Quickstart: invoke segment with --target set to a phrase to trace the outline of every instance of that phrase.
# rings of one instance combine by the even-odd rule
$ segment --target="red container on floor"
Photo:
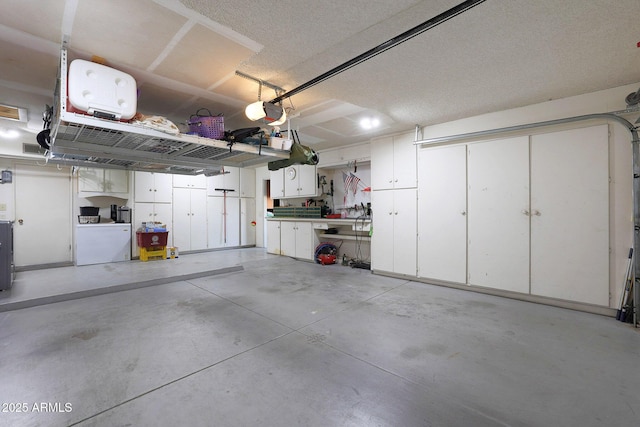
[[[137,243],[138,247],[145,248],[150,248],[158,246],[158,247],[167,246],[168,236],[169,231],[161,232],[145,232],[137,231],[136,233]]]

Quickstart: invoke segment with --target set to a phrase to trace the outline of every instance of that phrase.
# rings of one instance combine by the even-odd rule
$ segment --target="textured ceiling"
[[[2,0],[0,20],[0,103],[28,108],[30,123],[14,123],[32,137],[40,129],[43,104],[51,104],[61,43],[66,36],[72,57],[89,59],[94,54],[135,77],[139,88],[138,108],[142,113],[164,115],[179,125],[202,107],[224,115],[227,130],[256,125],[243,117],[244,106],[258,98],[258,83],[234,75],[237,70],[290,90],[458,4],[462,0],[348,0],[278,0],[49,0]],[[406,42],[284,101],[294,118],[290,125],[298,129],[302,142],[319,149],[365,141],[376,135],[410,129],[416,124],[427,125],[640,82],[640,31],[637,24],[640,13],[639,0],[508,0],[490,0]],[[376,131],[363,131],[357,124],[364,115],[378,117],[383,125]],[[270,100],[277,94],[263,86],[262,99]],[[0,127],[11,127],[13,123],[0,119]]]

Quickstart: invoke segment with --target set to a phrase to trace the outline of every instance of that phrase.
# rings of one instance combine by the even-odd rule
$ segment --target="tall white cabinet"
[[[598,305],[609,305],[609,199],[608,126],[600,126],[532,136],[531,149],[531,294]]]
[[[426,147],[420,149],[418,218],[419,228],[418,253],[418,277],[601,306],[609,306],[609,156],[608,125],[601,125],[563,131],[442,147]]]
[[[371,241],[371,270],[405,275],[416,276],[417,260],[417,151],[411,133],[397,136],[383,138],[371,141],[371,175],[372,187],[371,200],[373,212],[373,223],[374,229]]]
[[[449,146],[419,149],[418,224],[418,277],[458,283],[466,283],[467,275],[467,163],[466,144]]]
[[[385,190],[372,192],[371,198],[374,209],[374,230],[371,242],[371,248],[372,270],[390,272],[398,274],[416,276],[416,240],[417,228],[416,205],[417,189],[402,189],[400,190]]]
[[[529,292],[529,171],[529,136],[472,144],[468,145],[468,213],[469,229],[468,241],[469,259],[468,282],[472,285],[495,288],[522,293]]]
[[[134,199],[133,224],[132,229],[134,234],[138,227],[142,226],[142,222],[159,222],[165,225],[169,231],[168,240],[170,245],[174,236],[172,227],[173,221],[172,200],[173,196],[172,191],[172,175],[168,174],[149,172],[136,171],[134,174]],[[139,256],[138,246],[134,244],[133,252],[134,256]],[[135,243],[135,234],[133,240]]]
[[[179,180],[176,185],[187,185],[184,187],[174,187],[173,192],[173,244],[183,251],[189,251],[207,249],[207,202],[206,189],[201,187],[204,182],[198,182],[198,177],[191,177],[195,180],[183,182]]]

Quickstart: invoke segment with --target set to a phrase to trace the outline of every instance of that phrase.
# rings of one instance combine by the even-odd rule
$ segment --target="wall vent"
[[[19,121],[27,122],[27,113],[26,109],[12,106],[4,105],[0,105],[0,118]]]
[[[25,154],[40,155],[45,155],[45,151],[40,145],[36,144],[31,144],[23,143],[23,153]]]

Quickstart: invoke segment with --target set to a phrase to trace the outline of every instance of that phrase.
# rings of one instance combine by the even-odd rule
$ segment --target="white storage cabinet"
[[[411,134],[404,134],[399,136],[389,137],[371,141],[371,182],[373,190],[412,188],[417,187],[417,151],[414,142],[414,136]]]
[[[449,146],[424,148],[419,149],[418,186],[418,277],[465,284],[467,280],[467,192],[466,144]]]
[[[315,232],[313,230],[311,222],[287,221],[280,221],[280,254],[283,255],[306,260],[313,260],[315,246],[314,244],[317,240]]]
[[[199,250],[207,248],[207,198],[205,189],[197,188],[174,188],[173,193],[173,246],[177,246],[180,251]]]
[[[417,194],[417,189],[403,189],[401,190],[385,190],[373,191],[371,197],[374,211],[373,221],[374,229],[371,241],[371,248],[372,270],[381,271],[412,276],[416,276],[416,236],[417,232],[416,217],[417,204],[416,200]]]
[[[115,195],[119,197],[127,197],[129,190],[128,180],[129,172],[125,170],[110,169],[90,168],[83,167],[78,169],[78,191],[81,193],[89,193],[87,196],[102,194],[109,195]]]

